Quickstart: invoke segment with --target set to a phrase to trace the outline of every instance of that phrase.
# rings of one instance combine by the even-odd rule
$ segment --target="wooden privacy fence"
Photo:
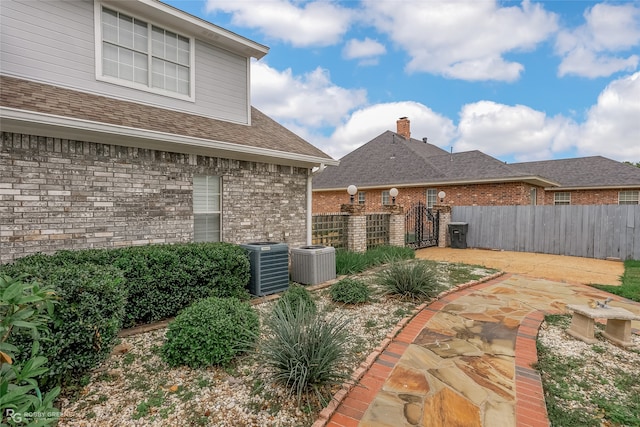
[[[468,222],[467,243],[468,247],[499,249],[513,251],[532,252],[598,258],[640,259],[640,205],[573,205],[571,206],[455,206],[452,210],[452,222]]]

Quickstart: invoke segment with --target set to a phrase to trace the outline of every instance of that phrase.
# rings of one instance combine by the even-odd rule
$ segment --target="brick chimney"
[[[410,120],[406,117],[402,117],[397,120],[397,134],[401,135],[402,136],[406,139],[410,139],[411,134],[410,129]]]

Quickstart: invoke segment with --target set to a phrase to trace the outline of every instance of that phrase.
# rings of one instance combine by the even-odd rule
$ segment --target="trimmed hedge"
[[[52,287],[55,291],[58,302],[46,331],[41,334],[40,355],[47,357],[49,370],[40,379],[40,386],[46,389],[78,379],[105,359],[111,351],[120,329],[127,297],[123,274],[115,267],[86,264],[54,266],[44,269],[44,265],[33,265],[29,268],[22,269],[26,281],[34,280]],[[21,362],[29,359],[33,339],[30,333],[21,332],[11,336],[11,343],[22,350],[15,358]]]
[[[250,265],[246,253],[240,246],[227,243],[190,243],[185,244],[140,246],[115,249],[105,249],[70,251],[60,251],[50,256],[38,254],[19,259],[12,265],[7,267],[15,277],[25,270],[41,269],[45,274],[37,277],[46,284],[46,270],[52,266],[70,266],[85,263],[117,267],[125,277],[128,298],[123,319],[123,327],[130,327],[139,324],[149,323],[175,316],[179,311],[200,299],[212,296],[225,297],[234,297],[246,301],[250,296],[246,286],[250,278]]]
[[[48,330],[43,334],[41,353],[49,359],[51,370],[40,380],[47,387],[78,379],[108,356],[121,328],[164,319],[173,316],[196,301],[209,297],[232,297],[243,300],[249,299],[249,293],[246,286],[250,277],[250,265],[246,253],[240,246],[226,243],[194,243],[192,244],[158,245],[121,248],[72,251],[60,251],[52,255],[36,254],[19,259],[12,264],[0,266],[0,273],[53,286],[60,301]],[[31,338],[24,334],[16,334],[14,345],[24,349],[31,349]]]
[[[212,296],[223,297],[233,297],[243,300],[249,300],[249,294],[246,286],[250,278],[250,266],[245,252],[240,246],[224,243],[195,243],[191,244],[133,247],[120,249],[115,265],[124,272],[129,292],[129,301],[125,311],[124,326],[128,327],[138,323],[148,323],[177,315],[179,311],[200,299]]]

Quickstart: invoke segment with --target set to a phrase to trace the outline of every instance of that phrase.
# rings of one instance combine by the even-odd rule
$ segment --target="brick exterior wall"
[[[445,186],[398,188],[399,193],[396,199],[396,203],[406,208],[419,201],[426,202],[426,188],[432,188],[446,193],[444,204],[455,206],[486,206],[527,205],[531,204],[531,189],[536,188],[536,205],[554,205],[554,191],[546,191],[541,187],[535,187],[528,183],[514,183],[484,184],[476,184],[456,186]],[[571,205],[577,205],[618,204],[618,189],[608,189],[606,190],[577,190],[571,191]],[[346,189],[342,191],[313,191],[313,213],[330,213],[339,211],[340,204],[350,202]],[[382,191],[387,191],[391,188],[385,188],[361,190],[365,192],[365,207],[367,212],[377,212],[383,210],[382,203]]]
[[[619,198],[619,189],[604,189],[602,190],[578,190],[570,191],[571,197],[571,205],[595,205],[614,204],[618,204]],[[554,204],[554,196],[555,192],[549,191],[543,192],[544,202],[539,204],[552,205]]]
[[[182,154],[2,132],[0,143],[0,264],[36,252],[50,253],[62,249],[103,248],[154,243],[193,242],[192,177],[197,174],[222,176],[222,241],[236,243],[263,240],[285,242],[292,246],[306,244],[306,181],[309,169]]]

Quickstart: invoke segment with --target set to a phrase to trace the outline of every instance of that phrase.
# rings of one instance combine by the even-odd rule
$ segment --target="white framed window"
[[[530,190],[530,205],[534,205],[533,206],[537,205],[537,189],[534,187],[533,186]]]
[[[619,199],[618,204],[622,205],[626,205],[630,204],[632,205],[636,205],[640,204],[640,191],[634,190],[629,191],[619,191]]]
[[[435,189],[431,188],[426,190],[426,200],[427,208],[433,208],[434,205],[438,203],[437,195],[438,191]]]
[[[141,19],[98,4],[96,8],[96,74],[98,79],[121,85],[179,98],[193,101],[194,61],[193,39],[184,36]]]
[[[381,197],[382,205],[389,205],[391,204],[390,201],[391,200],[389,190],[384,190],[383,192],[382,190]]]
[[[193,203],[194,225],[194,242],[219,242],[221,239],[221,179],[217,176],[193,176]]]
[[[569,192],[555,192],[554,195],[554,205],[570,205],[571,203],[571,193]]]
[[[363,205],[365,204],[365,192],[361,191],[359,192],[358,193],[358,204]]]

